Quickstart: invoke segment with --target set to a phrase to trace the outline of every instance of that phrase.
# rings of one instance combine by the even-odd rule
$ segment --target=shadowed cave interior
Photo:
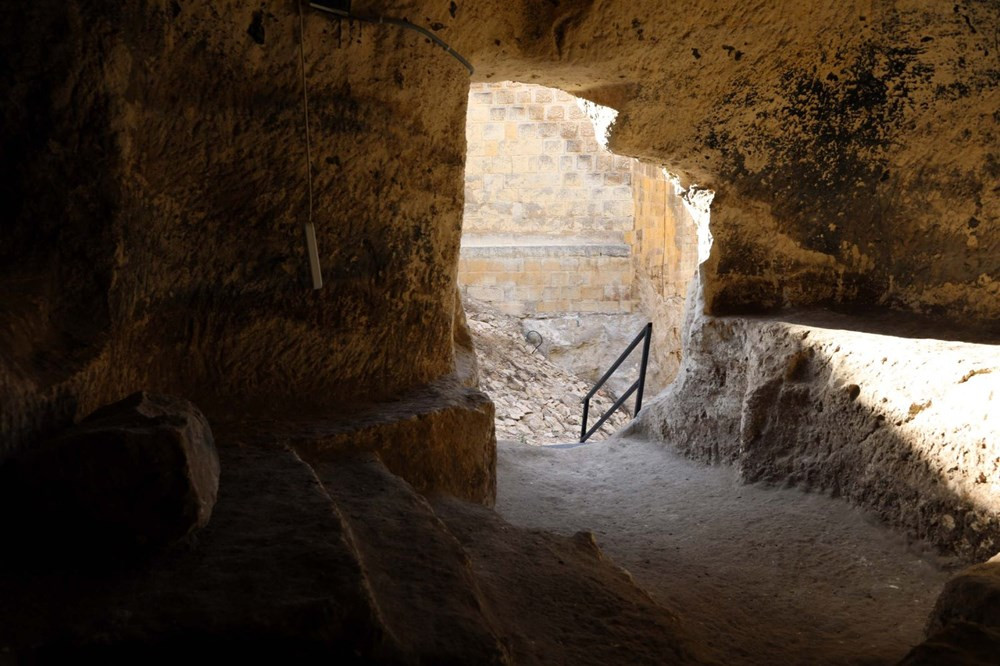
[[[3,6],[0,108],[0,520],[0,664],[61,663],[87,655],[112,663],[173,663],[194,655],[294,662],[325,658],[365,663],[994,664],[1000,651],[1000,141],[1000,6],[986,1],[694,2],[679,9],[657,1],[354,0],[349,2],[145,0],[132,3],[39,0]],[[496,97],[508,80],[552,88],[617,111],[607,148],[677,178],[677,197],[697,207],[711,190],[711,250],[696,267],[675,263],[687,305],[670,311],[680,352],[660,362],[662,380],[637,416],[611,439],[568,450],[501,440],[458,288],[464,213],[475,203],[466,182],[477,175],[466,134],[471,86],[507,115],[519,100]],[[657,199],[632,170],[633,191],[607,207],[621,218],[602,246],[632,244],[626,268],[604,270],[601,293],[620,303],[679,303],[662,274],[636,294],[621,283],[667,258],[650,251],[642,206]],[[516,136],[551,130],[484,128],[480,149],[502,158]],[[553,232],[595,228],[569,206],[555,216]],[[592,161],[574,159],[558,187],[586,181]],[[574,151],[591,137],[561,136],[551,150]]]

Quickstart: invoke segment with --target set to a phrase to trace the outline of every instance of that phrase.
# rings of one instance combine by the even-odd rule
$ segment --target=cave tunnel
[[[682,11],[660,2],[401,0],[218,2],[154,0],[116,5],[75,0],[18,0],[3,7],[0,278],[0,613],[0,663],[61,663],[87,655],[117,664],[215,657],[300,661],[331,658],[368,663],[989,664],[1000,654],[1000,278],[999,5],[983,1],[691,2]],[[496,409],[483,384],[458,284],[468,168],[466,128],[470,91],[494,95],[508,81],[551,88],[617,111],[607,149],[675,177],[681,198],[711,215],[712,249],[692,268],[672,373],[613,438],[568,450],[497,439]]]

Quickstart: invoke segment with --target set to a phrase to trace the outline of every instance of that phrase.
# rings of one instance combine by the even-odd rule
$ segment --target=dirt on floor
[[[708,466],[687,460],[659,444],[637,439],[617,439],[568,449],[528,446],[515,442],[499,442],[497,512],[516,525],[568,534],[591,529],[600,547],[658,601],[679,615],[702,644],[713,650],[722,664],[894,664],[923,639],[923,629],[935,600],[957,562],[940,557],[871,519],[843,501],[794,489],[741,484],[735,468]]]

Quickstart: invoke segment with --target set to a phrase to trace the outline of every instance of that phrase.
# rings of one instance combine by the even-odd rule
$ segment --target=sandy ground
[[[499,443],[497,511],[514,524],[568,534],[581,530],[593,531],[601,548],[657,600],[680,615],[691,630],[727,664],[893,664],[921,639],[924,623],[954,563],[934,555],[839,500],[793,489],[741,484],[733,468],[706,466],[683,458],[655,443],[623,438],[564,450],[506,442]]]

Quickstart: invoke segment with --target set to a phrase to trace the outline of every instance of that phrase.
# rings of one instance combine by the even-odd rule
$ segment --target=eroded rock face
[[[211,430],[203,414],[189,401],[172,396],[138,393],[92,413],[77,427],[7,462],[0,473],[3,513],[7,516],[13,554],[39,554],[59,560],[106,558],[110,560],[158,549],[207,525],[218,494],[220,467]]]
[[[468,383],[470,371],[455,360],[456,272],[462,206],[466,70],[406,30],[331,19],[305,8],[305,36],[300,40],[298,3],[180,2],[111,6],[82,2],[20,4],[3,9],[6,96],[1,110],[5,218],[0,249],[0,302],[5,313],[0,332],[0,456],[29,445],[125,391],[140,387],[191,397],[218,423],[264,414],[349,413],[354,405],[386,401],[457,373]],[[300,43],[304,49],[310,117],[315,224],[326,286],[318,292],[310,286],[302,233],[309,206]],[[474,468],[471,477],[491,476],[492,436],[488,423],[479,425],[474,439],[482,448],[460,463]],[[439,448],[408,452],[408,459],[427,461],[412,476],[430,479],[453,455],[447,433]]]
[[[175,545],[154,561],[125,571],[27,575],[21,570],[0,569],[0,654],[13,663],[62,664],[89,657],[101,663],[180,663],[194,655],[218,661],[392,664],[607,664],[712,663],[680,617],[657,604],[602,554],[589,534],[568,538],[513,527],[487,508],[447,498],[432,505],[373,457],[348,457],[311,467],[288,449],[226,446],[219,450],[226,471],[215,517],[194,542]]]
[[[836,494],[869,509],[887,521],[972,561],[991,556],[1000,544],[1000,429],[994,402],[1000,394],[1000,357],[995,344],[962,343],[928,323],[878,317],[864,320],[830,314],[783,318],[693,317],[679,378],[641,412],[637,428],[699,460],[737,464],[745,480],[792,484]]]
[[[983,563],[968,567],[947,583],[933,610],[927,626],[927,640],[909,653],[900,666],[911,666],[939,664],[970,665],[994,663],[1000,651],[1000,554]]]
[[[970,622],[1000,632],[1000,554],[987,561],[967,568],[947,583],[938,600],[929,620],[927,630],[928,635],[933,635],[955,622]]]
[[[493,22],[501,53],[479,47],[476,60],[483,78],[538,80],[612,106],[621,112],[611,137],[611,150],[660,162],[683,179],[716,189],[711,226],[716,240],[705,281],[708,310],[720,315],[820,304],[846,308],[881,305],[989,324],[1000,316],[1000,239],[997,234],[998,106],[997,49],[993,39],[1000,9],[993,3],[970,1],[947,3],[918,0],[877,5],[859,1],[829,4],[693,2],[680,13],[672,6],[651,0],[626,3],[575,2],[544,6],[507,23]],[[456,32],[471,49],[477,45],[464,24]]]
[[[306,10],[304,39],[298,39],[298,3],[142,2],[121,5],[45,0],[3,8],[4,98],[0,110],[4,223],[0,253],[0,296],[5,314],[0,333],[0,456],[39,439],[137,386],[191,397],[213,417],[221,411],[295,413],[389,399],[459,372],[454,348],[455,274],[461,221],[465,107],[470,79],[460,63],[416,34],[395,26],[337,19]],[[707,310],[719,314],[822,304],[849,310],[874,306],[925,312],[973,326],[991,326],[1000,316],[998,199],[996,4],[971,0],[817,3],[693,2],[682,11],[656,0],[622,3],[392,0],[354,3],[357,14],[407,17],[444,38],[476,66],[475,81],[518,80],[556,86],[620,110],[611,149],[649,160],[719,193],[713,206],[714,251],[704,271]],[[314,218],[327,287],[315,293],[308,286],[301,230],[309,209],[306,173],[314,174]],[[311,107],[311,163],[307,172],[300,43]]]

